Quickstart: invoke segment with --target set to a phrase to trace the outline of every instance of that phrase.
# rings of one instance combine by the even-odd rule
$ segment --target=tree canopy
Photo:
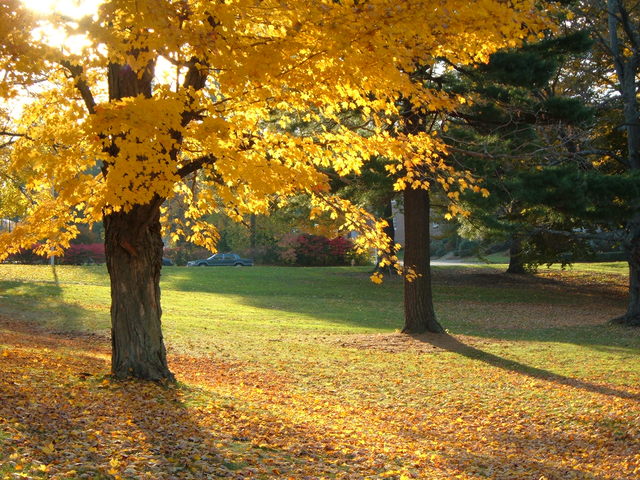
[[[360,213],[341,202],[328,201],[327,177],[320,168],[331,167],[341,174],[359,171],[370,155],[381,155],[412,166],[403,179],[410,183],[422,181],[411,174],[419,164],[438,171],[446,183],[451,173],[438,154],[438,140],[427,134],[403,135],[386,122],[397,110],[398,98],[405,97],[426,110],[453,106],[462,99],[426,88],[410,79],[417,65],[434,64],[440,57],[459,64],[483,61],[496,49],[517,43],[537,21],[532,1],[515,2],[516,9],[497,1],[468,2],[376,1],[362,2],[248,1],[222,2],[174,1],[106,1],[95,16],[75,19],[61,15],[39,18],[15,0],[3,3],[3,31],[9,32],[0,50],[0,68],[6,73],[0,94],[6,98],[24,94],[23,88],[38,82],[35,99],[26,106],[18,127],[26,136],[16,143],[10,168],[21,173],[31,169],[26,187],[34,201],[28,217],[12,236],[1,241],[3,253],[47,239],[43,252],[65,246],[76,233],[74,223],[99,221],[103,214],[149,202],[155,197],[178,197],[187,207],[184,219],[165,217],[166,232],[212,247],[217,234],[199,218],[220,208],[239,214],[266,211],[270,198],[283,199],[299,191],[312,192],[319,207]],[[332,126],[311,134],[273,128],[275,121],[286,123],[301,118],[331,120]],[[343,121],[340,111],[357,109],[371,134],[364,136]],[[74,38],[64,46],[52,44],[46,35],[52,28]],[[198,171],[198,189],[193,188],[193,174]]]

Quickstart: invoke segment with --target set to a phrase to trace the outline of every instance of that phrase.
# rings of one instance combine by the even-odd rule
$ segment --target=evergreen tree
[[[591,44],[586,32],[580,31],[559,37],[554,37],[514,50],[495,53],[488,64],[475,69],[459,69],[450,81],[452,89],[473,94],[474,101],[469,107],[451,118],[449,132],[445,134],[451,149],[451,155],[483,179],[491,195],[487,197],[468,191],[461,200],[472,215],[461,219],[463,235],[491,241],[509,240],[511,246],[508,272],[524,273],[526,266],[558,261],[565,250],[578,251],[585,248],[587,242],[572,233],[584,222],[568,213],[565,206],[579,201],[576,189],[556,187],[552,181],[539,188],[540,180],[559,173],[548,169],[560,165],[571,171],[579,172],[590,169],[590,159],[585,153],[589,140],[587,128],[593,120],[593,111],[578,98],[562,95],[562,84],[568,80],[561,68],[565,63],[587,51]],[[553,197],[544,196],[545,191],[558,189]]]

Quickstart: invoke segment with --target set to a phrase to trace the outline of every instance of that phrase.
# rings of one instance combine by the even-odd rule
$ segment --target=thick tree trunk
[[[431,283],[430,256],[430,217],[430,201],[428,192],[420,189],[416,190],[408,188],[404,192],[405,236],[405,247],[404,262],[406,270],[412,269],[418,276],[412,279],[405,277],[404,284],[404,295],[405,323],[402,333],[422,333],[428,331],[442,334],[444,330],[437,320],[433,306]]]
[[[627,252],[629,268],[629,303],[626,313],[622,316],[614,319],[614,322],[630,326],[640,326],[640,213],[637,213],[628,226],[628,234],[625,243],[625,249]]]
[[[106,260],[111,282],[112,358],[112,375],[117,378],[131,377],[150,380],[175,380],[168,368],[161,327],[160,289],[159,285],[163,245],[161,234],[160,213],[161,198],[156,197],[150,204],[137,205],[127,212],[122,211],[104,215]],[[109,64],[108,76],[109,98],[115,100],[142,95],[151,98],[154,62],[150,61],[141,72],[134,71],[129,65]],[[115,141],[108,152],[116,162],[119,153]],[[102,172],[107,176],[112,164],[106,161]],[[144,157],[138,160],[144,162]]]
[[[629,45],[636,45],[638,26],[634,21],[635,17],[630,15],[626,5],[620,0],[607,0],[609,39],[608,49],[611,54],[618,78],[618,86],[623,102],[623,112],[627,137],[627,158],[630,170],[640,170],[640,125],[638,107],[638,92],[637,77],[640,66],[640,56],[634,48],[631,55],[627,55]],[[625,241],[625,249],[628,255],[629,271],[629,303],[626,314],[614,320],[614,322],[632,326],[640,326],[640,212],[636,212],[627,224],[627,237]]]
[[[167,365],[166,355],[161,328],[160,279],[163,246],[160,223],[160,199],[151,204],[134,206],[130,212],[116,212],[105,216],[105,248],[107,265],[111,281],[112,359],[112,375],[117,378],[125,378],[132,377],[151,380],[173,380],[174,378]]]
[[[506,273],[521,274],[526,273],[524,264],[522,256],[522,240],[520,236],[514,234],[511,239],[511,243],[509,253],[509,265]]]

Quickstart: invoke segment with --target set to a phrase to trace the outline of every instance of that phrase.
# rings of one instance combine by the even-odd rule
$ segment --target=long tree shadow
[[[610,477],[593,473],[569,466],[563,466],[557,459],[555,463],[547,458],[538,450],[533,450],[531,456],[517,455],[508,456],[499,451],[494,455],[482,454],[466,449],[456,449],[445,456],[445,461],[456,464],[469,473],[471,478],[487,478],[510,479],[519,478],[559,480],[570,478],[582,480],[605,480]],[[538,445],[543,444],[546,438],[536,438]]]
[[[79,331],[85,330],[83,319],[94,314],[81,306],[64,300],[63,289],[56,278],[53,282],[41,283],[14,281],[0,281],[0,313],[17,320],[23,321],[38,326],[46,326],[62,332]]]
[[[463,343],[453,336],[448,334],[421,334],[411,336],[419,341],[427,343],[435,347],[473,359],[501,369],[525,375],[529,377],[577,388],[604,395],[615,396],[619,398],[640,401],[640,394],[630,392],[592,383],[586,381],[557,374],[550,371],[523,364],[514,360],[506,359]]]
[[[220,451],[216,446],[225,432],[216,432],[199,424],[191,408],[184,403],[187,387],[165,386],[150,382],[130,381],[113,381],[106,377],[107,361],[99,355],[106,351],[107,342],[105,338],[90,339],[71,333],[62,337],[44,329],[30,329],[28,324],[0,317],[0,344],[3,348],[0,357],[0,477],[13,471],[21,475],[23,470],[75,478],[152,478],[157,479],[230,477],[235,467],[232,457]]]
[[[1,392],[0,425],[10,425],[5,434],[10,438],[0,442],[0,465],[9,457],[8,453],[13,451],[28,465],[53,465],[48,473],[67,476],[73,473],[81,478],[112,478],[116,475],[126,478],[185,478],[185,473],[195,470],[203,475],[189,478],[227,477],[230,462],[215,448],[216,439],[212,432],[202,428],[192,420],[188,410],[182,405],[175,389],[164,389],[157,385],[132,382],[102,385],[89,374],[79,380],[55,376],[68,384],[47,387],[46,379],[31,375],[29,380],[33,388],[25,388],[25,380],[19,386],[9,380],[4,372],[0,377]]]
[[[343,478],[371,478],[373,474],[388,470],[387,466],[371,464],[368,459],[378,452],[370,449],[356,459],[334,447],[345,440],[341,433],[325,431],[325,427],[312,418],[291,418],[278,409],[269,410],[270,403],[261,404],[256,396],[253,405],[246,403],[241,393],[253,393],[251,389],[237,390],[220,389],[229,397],[217,397],[217,387],[224,379],[211,378],[207,392],[184,386],[173,388],[142,382],[109,382],[101,376],[106,370],[106,361],[96,362],[96,357],[88,353],[94,345],[84,343],[82,337],[75,338],[77,350],[71,353],[62,349],[51,351],[50,343],[60,340],[57,336],[47,338],[47,331],[32,332],[30,348],[25,348],[21,358],[10,349],[7,356],[0,355],[0,435],[5,425],[7,435],[16,438],[0,439],[0,465],[4,452],[20,453],[45,465],[76,470],[76,477],[106,479],[119,475],[125,478],[152,478],[160,480],[180,478],[331,478],[337,466],[342,468]],[[420,340],[506,370],[603,394],[636,400],[638,396],[564,377],[502,358],[467,345],[450,336],[417,336]],[[506,465],[554,478],[565,478],[568,469],[548,463],[534,461],[535,455],[543,456],[543,450],[536,448],[538,440],[529,441],[531,460],[502,459]],[[473,452],[465,456],[465,450],[454,448],[447,456],[452,466],[476,471],[476,467],[491,463],[494,458]],[[279,389],[272,389],[279,396],[289,391],[284,382]],[[49,349],[35,356],[31,349],[41,346]],[[558,436],[555,443],[575,444]],[[255,386],[257,392],[268,385],[260,383]],[[501,442],[509,442],[511,437],[497,438]],[[506,471],[500,478],[514,478]],[[601,477],[585,475],[579,478],[594,479]],[[575,442],[576,448],[585,448],[583,443]],[[49,474],[69,473],[55,470]],[[348,438],[354,444],[357,437]]]
[[[606,322],[623,311],[625,302],[624,286],[610,284],[598,278],[576,278],[559,276],[522,276],[506,274],[494,269],[445,267],[435,267],[433,279],[436,311],[441,311],[447,327],[456,333],[500,339],[562,342],[596,348],[623,348],[636,355],[640,337],[621,326],[611,326]],[[391,330],[402,327],[402,278],[388,278],[382,286],[373,285],[368,278],[368,272],[361,269],[326,269],[271,267],[257,267],[253,269],[179,269],[169,270],[164,278],[164,287],[191,296],[193,291],[225,297],[258,309],[301,314],[328,327]],[[500,318],[497,324],[488,320],[470,321],[458,314],[447,315],[452,308],[472,308],[481,313],[476,318]],[[215,300],[205,299],[202,304],[194,303],[195,313],[199,305],[215,304]],[[604,309],[606,313],[598,315]]]
[[[75,339],[77,350],[72,353],[63,348],[51,350],[51,343],[60,340],[39,330],[31,335],[32,344],[27,346],[6,334],[1,343],[8,347],[6,356],[0,354],[0,476],[14,472],[18,475],[45,472],[50,477],[90,478],[101,480],[112,478],[151,478],[161,480],[196,478],[328,478],[338,465],[348,465],[349,457],[338,451],[327,453],[330,441],[308,432],[309,425],[271,414],[267,409],[244,408],[240,397],[219,398],[213,390],[202,390],[184,385],[170,386],[138,381],[112,381],[104,375],[107,365],[104,359],[98,360],[91,352],[94,345],[86,345],[81,337]],[[47,355],[51,366],[42,363],[42,355]]]

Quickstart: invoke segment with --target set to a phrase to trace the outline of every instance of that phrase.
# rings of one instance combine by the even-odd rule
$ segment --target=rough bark
[[[640,326],[640,213],[637,213],[628,225],[628,234],[624,244],[627,255],[629,267],[629,301],[626,313],[620,317],[613,320],[616,323],[631,326]]]
[[[444,330],[437,320],[433,306],[433,301],[431,283],[430,256],[429,248],[430,242],[429,224],[430,201],[428,192],[420,189],[416,190],[408,188],[404,192],[405,236],[405,250],[404,259],[405,269],[412,269],[418,276],[411,281],[405,277],[404,284],[404,297],[405,323],[402,333],[423,333],[427,331],[442,334]]]
[[[522,256],[522,239],[517,235],[513,235],[511,239],[511,243],[509,251],[509,265],[506,273],[518,274],[522,274],[526,273],[525,268],[524,262]]]
[[[112,357],[112,375],[117,378],[125,378],[132,377],[151,380],[173,380],[173,376],[168,369],[161,328],[160,279],[163,246],[160,222],[160,199],[150,204],[136,206],[129,212],[116,212],[105,216],[105,249],[107,265],[111,283]]]
[[[640,170],[640,127],[638,103],[637,96],[638,92],[637,77],[640,66],[640,54],[637,46],[640,42],[640,34],[638,26],[632,19],[623,0],[607,0],[609,39],[609,50],[611,54],[618,78],[618,86],[623,102],[623,112],[627,137],[627,154],[628,166],[630,170]],[[624,244],[628,256],[629,272],[629,303],[626,313],[613,322],[631,326],[640,326],[640,212],[636,212],[626,225],[627,234]],[[631,55],[625,54],[626,50],[633,51]],[[625,48],[632,45],[633,49]]]

